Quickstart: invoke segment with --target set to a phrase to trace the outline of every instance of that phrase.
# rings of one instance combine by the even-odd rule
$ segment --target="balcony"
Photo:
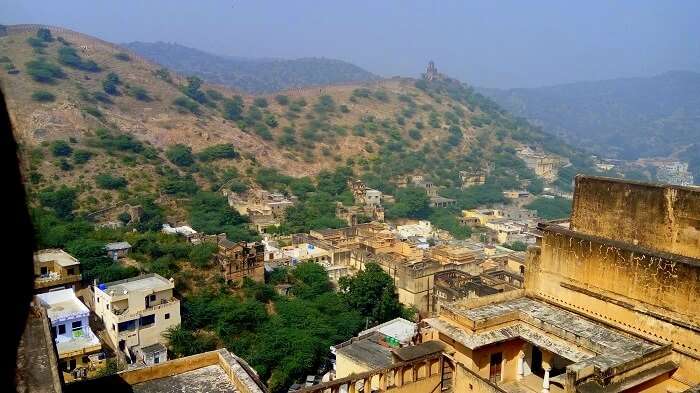
[[[37,277],[35,277],[34,284],[35,289],[39,289],[61,285],[65,285],[71,283],[79,282],[82,278],[80,274],[70,275],[62,275],[55,273],[51,274],[48,274]]]
[[[172,297],[168,299],[162,299],[159,301],[150,303],[149,307],[141,310],[135,311],[130,311],[129,307],[122,309],[113,309],[112,312],[117,318],[117,322],[123,322],[138,316],[161,309],[177,306],[179,310],[179,299]]]

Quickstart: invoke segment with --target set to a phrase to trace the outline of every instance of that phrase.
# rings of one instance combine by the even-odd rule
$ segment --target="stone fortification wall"
[[[620,241],[652,249],[700,259],[700,188],[650,184],[579,175],[576,179],[576,183],[571,220],[571,229],[582,233]]]

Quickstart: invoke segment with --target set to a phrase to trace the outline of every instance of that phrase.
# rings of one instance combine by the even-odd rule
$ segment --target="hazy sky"
[[[0,24],[41,23],[62,26],[118,43],[138,40],[175,42],[215,53],[253,57],[294,57],[320,56],[347,60],[383,76],[414,76],[420,73],[429,59],[433,59],[441,71],[475,85],[493,87],[522,87],[626,76],[645,76],[676,69],[700,70],[700,1],[630,0],[543,1],[529,0],[507,1],[491,0],[477,1],[437,0],[433,1],[397,0],[107,0],[0,0]]]

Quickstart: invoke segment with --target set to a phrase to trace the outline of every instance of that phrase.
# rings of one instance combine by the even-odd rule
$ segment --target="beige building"
[[[105,330],[113,347],[125,353],[131,358],[136,358],[137,354],[144,356],[143,349],[156,344],[164,344],[168,341],[162,336],[169,328],[179,325],[181,321],[180,312],[180,301],[173,296],[174,282],[153,273],[132,278],[98,285],[94,286],[94,300],[93,305],[95,314],[104,322]],[[147,361],[144,359],[135,359],[139,361]],[[167,359],[159,359],[157,363]]]
[[[75,258],[66,252],[60,249],[45,249],[37,252],[34,257],[34,284],[35,292],[40,293],[49,291],[55,289],[68,288],[79,289],[81,279],[80,266],[80,262]]]

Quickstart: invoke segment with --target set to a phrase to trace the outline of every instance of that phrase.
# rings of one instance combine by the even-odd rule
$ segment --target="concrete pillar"
[[[545,368],[544,366],[544,373],[543,384],[542,393],[549,393],[550,391],[550,386],[549,375],[551,368],[550,366],[546,366]]]
[[[356,393],[356,381],[352,381],[348,383],[348,393]]]
[[[411,382],[415,382],[417,380],[418,372],[417,368],[414,364],[411,368]]]
[[[517,366],[517,371],[516,380],[520,380],[524,377],[525,367],[524,363],[525,355],[524,349],[520,349],[522,350],[518,353]]]
[[[383,373],[383,372],[379,374],[379,387],[380,391],[386,391],[387,389],[387,377],[386,373]]]
[[[370,376],[364,379],[364,390],[363,388],[364,393],[371,393],[372,387],[371,389],[372,380],[372,376]]]
[[[425,362],[425,377],[430,377],[431,375],[431,360],[429,359],[428,358]]]

